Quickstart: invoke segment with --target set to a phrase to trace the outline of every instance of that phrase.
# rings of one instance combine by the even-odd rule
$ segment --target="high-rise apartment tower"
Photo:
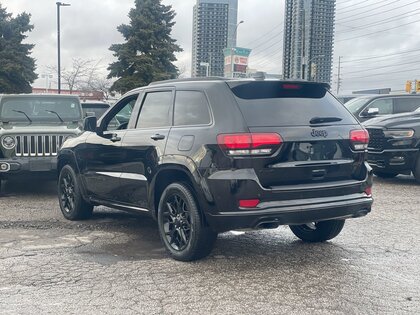
[[[330,83],[331,78],[333,51],[334,26],[335,14],[335,0],[286,0],[285,13],[284,40],[283,74],[286,79],[303,79]]]
[[[204,77],[207,73],[211,76],[224,76],[224,54],[222,50],[236,46],[236,31],[238,7],[238,0],[198,0],[193,10],[193,30],[192,53],[192,77]]]

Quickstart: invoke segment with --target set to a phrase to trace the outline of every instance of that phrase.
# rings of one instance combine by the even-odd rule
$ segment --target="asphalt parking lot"
[[[101,207],[96,209],[93,219],[82,222],[68,222],[60,215],[55,193],[55,182],[8,182],[3,187],[4,192],[0,198],[0,309],[2,314],[70,314],[137,314],[186,313],[219,314],[412,314],[420,314],[420,187],[412,177],[401,176],[391,180],[375,179],[374,195],[375,201],[373,212],[366,217],[347,221],[344,231],[335,239],[323,244],[303,244],[285,227],[274,230],[242,233],[226,233],[219,236],[215,249],[209,258],[195,263],[180,263],[167,257],[159,240],[156,225],[151,219]]]

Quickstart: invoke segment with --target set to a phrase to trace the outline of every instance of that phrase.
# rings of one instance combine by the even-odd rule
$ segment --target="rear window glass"
[[[309,125],[310,120],[315,117],[337,117],[342,119],[341,121],[328,124],[358,124],[355,119],[338,100],[337,100],[327,91],[326,87],[320,84],[308,84],[277,82],[264,82],[228,83],[232,90],[248,125],[251,126],[286,126]]]

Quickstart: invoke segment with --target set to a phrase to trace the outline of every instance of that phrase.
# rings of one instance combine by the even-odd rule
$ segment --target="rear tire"
[[[344,226],[345,220],[331,220],[327,221],[324,221],[301,225],[293,225],[289,226],[293,233],[299,238],[303,241],[308,242],[323,242],[334,238],[340,233]]]
[[[380,172],[374,171],[374,174],[378,177],[386,179],[389,178],[393,178],[397,176],[399,174],[397,173],[392,173]]]
[[[417,159],[415,169],[413,171],[414,176],[417,182],[420,183],[420,153]]]
[[[73,168],[69,165],[65,165],[60,172],[58,183],[58,193],[60,208],[63,215],[66,219],[71,220],[81,220],[91,218],[93,210],[93,205],[86,202],[83,198],[77,176]]]
[[[203,258],[210,254],[217,236],[217,234],[208,227],[205,223],[191,188],[186,183],[173,183],[166,187],[161,196],[158,208],[158,219],[159,233],[162,241],[167,251],[175,260],[184,261],[191,261]]]

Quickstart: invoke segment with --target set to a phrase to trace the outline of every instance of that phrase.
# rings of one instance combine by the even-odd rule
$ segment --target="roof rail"
[[[192,82],[211,81],[227,81],[231,79],[221,77],[213,76],[211,77],[204,77],[190,78],[176,79],[159,81],[153,82],[148,85],[150,86],[167,83],[187,82]]]

